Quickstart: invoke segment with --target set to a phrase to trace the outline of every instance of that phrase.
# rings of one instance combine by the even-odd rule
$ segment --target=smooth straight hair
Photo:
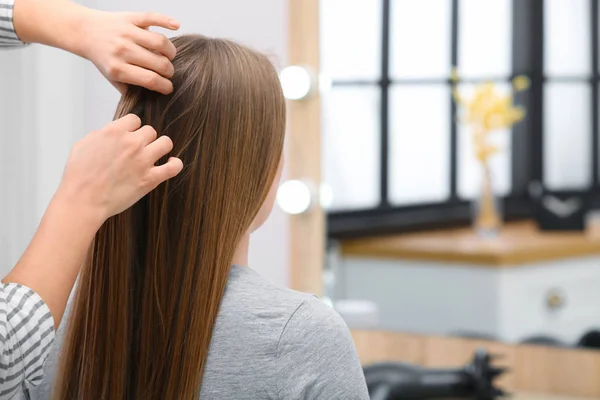
[[[276,70],[265,56],[233,42],[196,35],[187,35],[172,39],[178,53],[175,58],[174,93],[165,96],[139,88],[131,88],[118,104],[116,119],[132,112],[157,130],[159,135],[168,135],[174,142],[173,155],[182,158],[184,169],[180,175],[164,183],[130,209],[108,220],[97,234],[88,258],[79,278],[60,361],[59,375],[53,394],[55,399],[112,400],[189,400],[198,398],[212,334],[236,246],[249,230],[275,179],[283,149],[285,125],[285,103]]]

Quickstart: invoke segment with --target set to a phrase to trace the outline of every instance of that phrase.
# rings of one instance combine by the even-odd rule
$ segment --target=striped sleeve
[[[15,32],[13,22],[13,14],[14,0],[0,0],[0,47],[16,47],[25,45],[20,41]]]
[[[19,284],[10,283],[0,286],[0,399],[10,399],[24,387],[30,388],[41,383],[43,376],[43,365],[49,354],[49,350],[53,342],[55,334],[53,318],[45,302],[32,290]]]

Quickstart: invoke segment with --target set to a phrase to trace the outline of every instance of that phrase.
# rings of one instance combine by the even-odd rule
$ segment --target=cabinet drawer
[[[584,258],[509,270],[505,271],[500,280],[499,312],[501,336],[506,340],[519,341],[534,335],[550,336],[571,343],[575,342],[588,330],[600,325],[600,260],[596,258]]]

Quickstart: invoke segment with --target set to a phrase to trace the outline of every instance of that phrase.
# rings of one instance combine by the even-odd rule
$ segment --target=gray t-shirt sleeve
[[[369,397],[364,376],[349,329],[337,312],[317,298],[311,298],[304,301],[296,310],[283,330],[277,349],[277,389],[280,399],[323,399],[368,400]]]

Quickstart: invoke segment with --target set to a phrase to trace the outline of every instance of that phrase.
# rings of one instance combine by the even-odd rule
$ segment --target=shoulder
[[[350,332],[344,321],[335,310],[315,297],[307,297],[297,308],[290,317],[282,332],[277,349],[277,358],[279,377],[278,389],[281,398],[325,398],[368,399],[368,394],[363,373]]]
[[[226,324],[234,324],[238,326],[254,326],[259,330],[260,338],[269,339],[272,344],[276,344],[278,354],[285,355],[286,347],[291,344],[298,345],[302,343],[313,345],[305,339],[321,337],[328,338],[321,345],[331,344],[338,340],[352,341],[349,331],[344,321],[335,310],[313,295],[294,291],[286,288],[278,287],[248,268],[236,267],[232,269],[221,307],[220,315],[221,319],[217,325]],[[269,333],[265,332],[264,326],[269,326]]]
[[[281,333],[277,348],[278,356],[282,362],[296,363],[300,361],[295,353],[300,349],[308,361],[317,353],[321,355],[343,351],[349,353],[355,354],[354,344],[349,330],[344,321],[335,310],[314,296],[305,298],[296,308],[289,318]],[[288,356],[294,358],[288,360]]]
[[[273,284],[249,268],[234,266],[231,271],[213,332],[213,341],[217,344],[238,340],[233,333],[244,335],[246,341],[252,341],[254,349],[264,351],[273,356],[276,352],[276,347],[287,325],[296,320],[294,313],[304,314],[305,302],[309,302],[314,296],[279,287]]]
[[[281,336],[280,345],[284,345],[291,339],[295,337],[306,337],[306,335],[317,336],[324,336],[329,338],[337,336],[343,336],[350,337],[349,331],[344,321],[338,313],[331,307],[316,297],[306,295],[297,305],[295,309],[289,318]]]

